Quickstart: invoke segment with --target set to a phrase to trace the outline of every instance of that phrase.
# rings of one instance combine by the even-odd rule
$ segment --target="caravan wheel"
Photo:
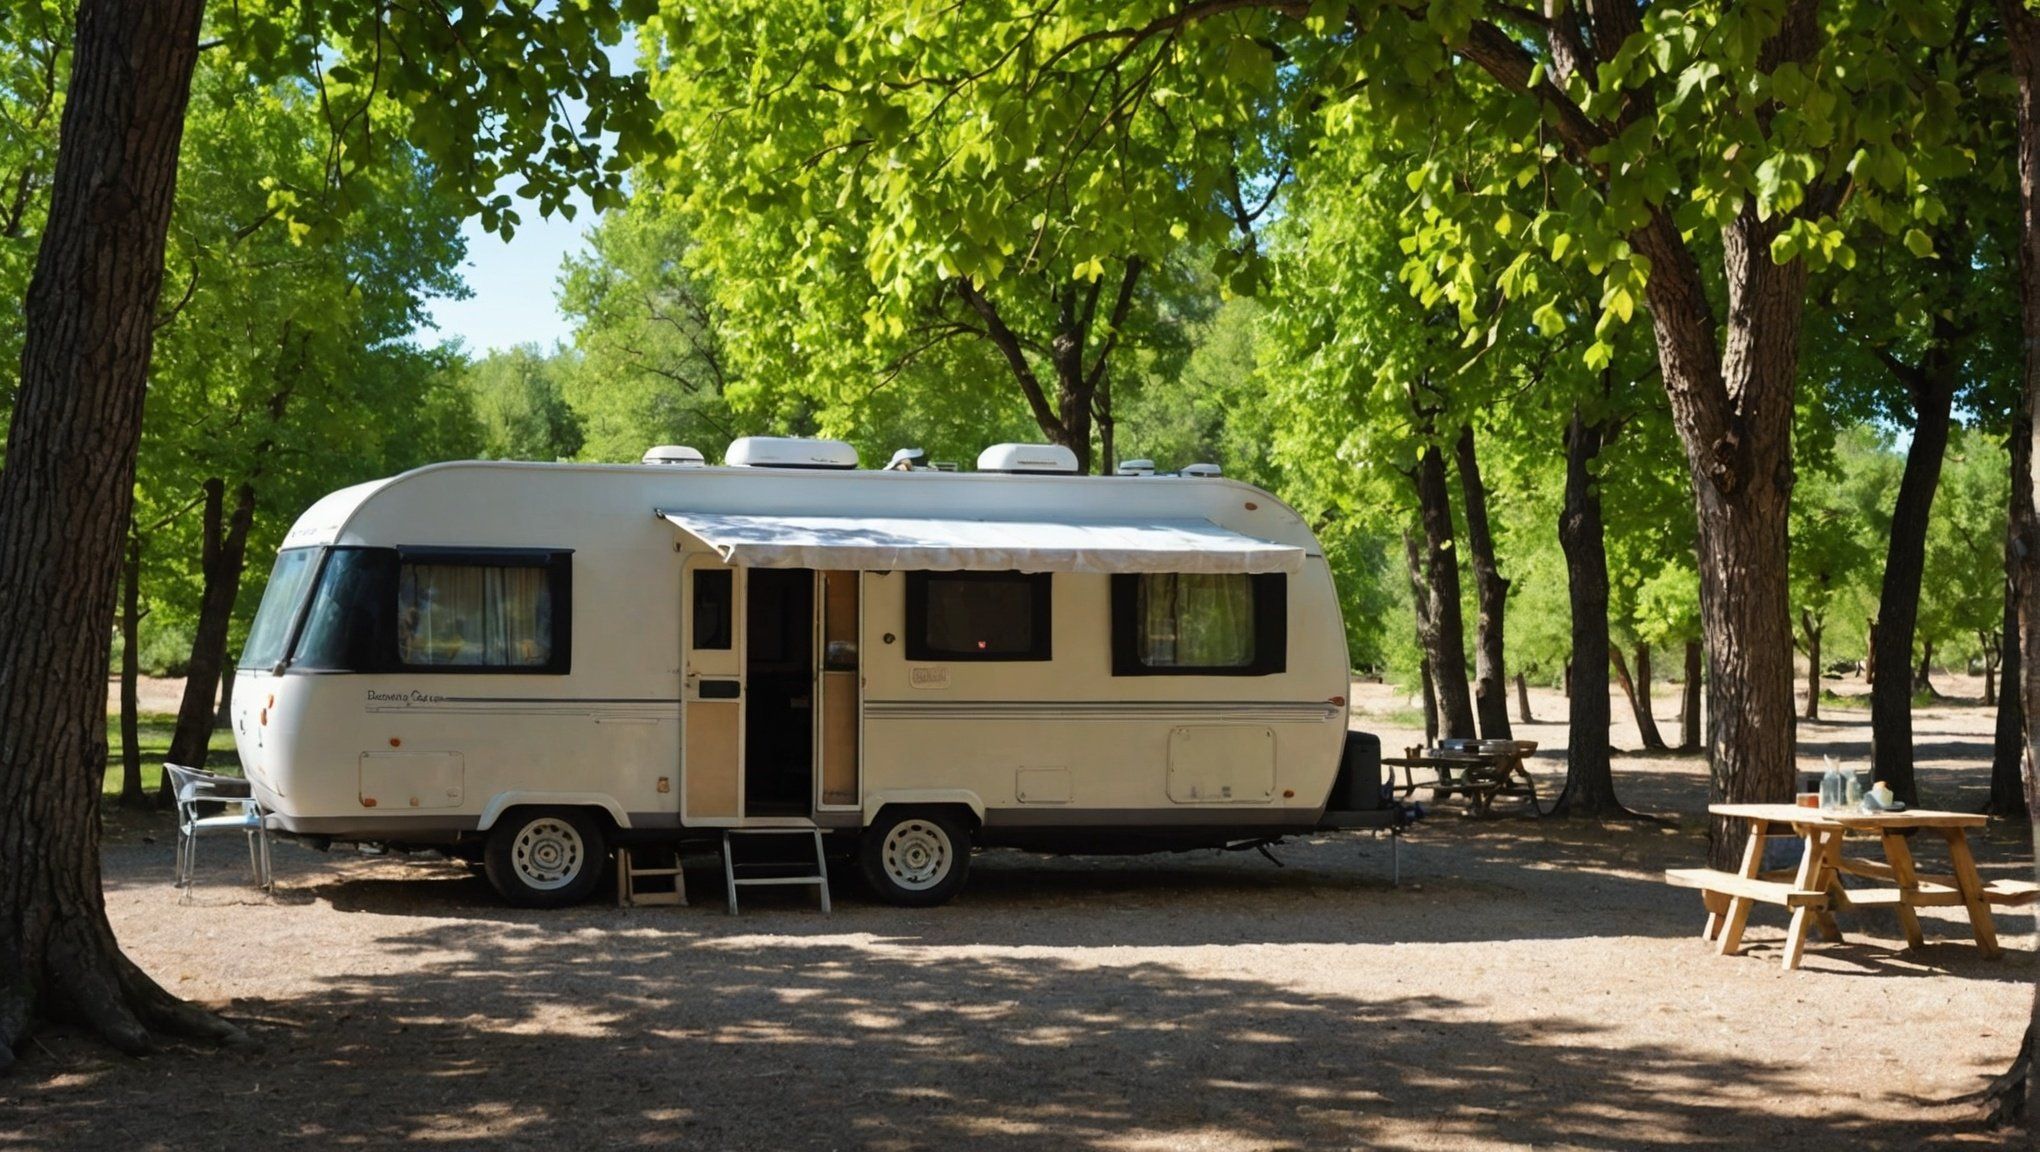
[[[485,856],[486,872],[491,883],[509,903],[525,906],[548,907],[571,905],[587,898],[599,881],[607,851],[599,823],[582,810],[561,809],[521,809],[506,814],[490,833]]]
[[[969,869],[971,845],[968,829],[958,817],[941,809],[888,809],[864,832],[859,845],[860,870],[878,898],[899,906],[928,907],[946,902],[962,887]]]

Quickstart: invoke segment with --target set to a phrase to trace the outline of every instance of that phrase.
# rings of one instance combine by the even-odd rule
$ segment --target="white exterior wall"
[[[1345,731],[1347,658],[1333,583],[1315,540],[1296,515],[1267,493],[1232,481],[475,463],[439,465],[332,495],[306,512],[285,547],[321,544],[572,549],[572,665],[568,675],[403,673],[385,675],[239,672],[234,723],[244,765],[264,803],[306,831],[395,840],[414,831],[483,828],[516,803],[584,803],[602,806],[623,826],[676,826],[680,801],[680,560],[702,547],[653,515],[657,507],[760,514],[989,516],[1081,519],[1102,516],[1204,517],[1228,529],[1305,548],[1311,557],[1289,580],[1286,672],[1268,676],[1111,676],[1108,576],[1058,573],[1054,578],[1052,662],[951,663],[916,686],[905,654],[904,573],[865,573],[861,652],[864,683],[863,806],[867,820],[884,801],[968,794],[995,822],[1109,824],[1142,810],[1164,823],[1305,823],[1325,804]],[[1277,747],[1274,796],[1254,804],[1179,804],[1168,797],[1170,731],[1199,724],[1270,729]],[[1069,801],[1023,804],[1016,794],[1017,769],[1069,768]],[[369,761],[372,791],[417,791],[363,806],[363,754],[437,755],[386,771]]]

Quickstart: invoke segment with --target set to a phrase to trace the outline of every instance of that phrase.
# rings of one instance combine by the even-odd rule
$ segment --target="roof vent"
[[[733,441],[725,452],[725,463],[732,467],[843,470],[856,469],[859,461],[855,449],[848,443],[836,440],[781,437],[747,436]]]
[[[659,445],[648,450],[642,458],[641,463],[651,465],[662,465],[686,467],[700,467],[705,465],[705,459],[702,453],[694,448],[682,445]]]
[[[1073,451],[1065,446],[1006,443],[991,446],[981,452],[975,464],[979,472],[1052,474],[1075,474],[1079,471],[1077,459]]]
[[[1115,474],[1121,476],[1153,476],[1156,470],[1153,460],[1143,459],[1120,461],[1115,470]]]
[[[1208,463],[1195,463],[1182,467],[1180,476],[1198,478],[1215,478],[1222,476],[1222,470],[1219,465]]]
[[[911,471],[924,466],[920,462],[924,460],[926,455],[925,450],[918,448],[901,448],[895,452],[883,470]]]

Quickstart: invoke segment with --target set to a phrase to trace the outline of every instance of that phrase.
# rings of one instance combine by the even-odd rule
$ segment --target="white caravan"
[[[439,848],[481,862],[506,899],[529,904],[570,903],[593,890],[611,846],[720,837],[724,829],[817,829],[856,857],[876,893],[898,904],[938,904],[962,886],[973,845],[1121,852],[1251,843],[1325,827],[1392,827],[1397,809],[1382,798],[1378,741],[1347,731],[1348,660],[1332,576],[1309,527],[1268,492],[1211,475],[1079,477],[1066,450],[1019,445],[987,450],[976,473],[928,469],[856,470],[854,452],[838,442],[749,439],[732,446],[726,467],[706,467],[691,449],[657,449],[640,465],[449,462],[341,490],[315,503],[288,532],[242,655],[232,701],[241,764],[276,825],[304,840]]]

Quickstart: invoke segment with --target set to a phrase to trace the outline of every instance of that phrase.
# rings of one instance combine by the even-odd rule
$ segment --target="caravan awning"
[[[1203,519],[1141,519],[1071,522],[896,517],[772,516],[660,511],[658,515],[715,550],[727,562],[751,567],[856,570],[967,570],[1114,573],[1143,572],[1220,573],[1299,572],[1305,557],[1304,549],[1234,533]]]

